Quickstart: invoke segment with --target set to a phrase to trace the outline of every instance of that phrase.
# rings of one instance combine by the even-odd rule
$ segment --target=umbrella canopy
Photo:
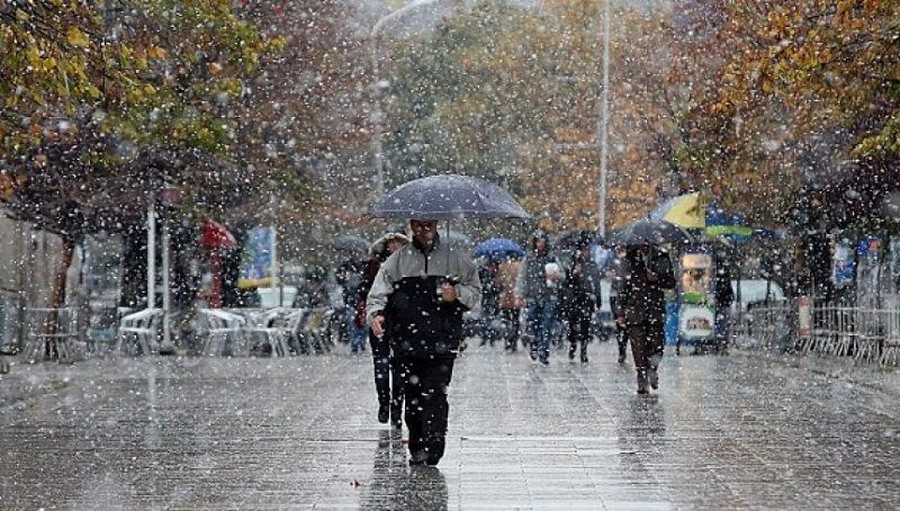
[[[613,245],[640,245],[685,244],[694,243],[694,238],[686,230],[674,224],[649,218],[644,218],[629,225],[614,234],[609,241]]]
[[[352,235],[345,235],[334,239],[332,245],[337,251],[360,255],[367,254],[371,244],[365,239],[361,237]]]
[[[235,238],[224,226],[217,222],[211,220],[207,220],[201,225],[200,232],[200,247],[206,249],[224,249],[233,248],[237,246]]]
[[[516,259],[520,259],[525,256],[525,250],[517,243],[511,239],[503,238],[491,238],[481,242],[474,247],[473,254],[474,258],[483,257],[493,261],[501,261],[508,258]]]
[[[572,230],[562,232],[552,241],[551,245],[553,250],[558,252],[563,251],[572,251],[580,244],[587,246],[598,245],[603,243],[602,237],[596,231],[582,230]]]
[[[715,203],[705,204],[701,198],[699,192],[695,192],[678,196],[666,201],[651,212],[649,218],[653,220],[667,222],[688,229],[695,229],[709,236],[724,238],[733,243],[742,243],[754,238],[762,238],[773,237],[772,231],[752,227],[744,216],[738,213],[729,213]]]
[[[461,218],[511,218],[526,219],[530,217],[509,193],[488,181],[473,177],[449,174],[426,177],[408,182],[396,188],[380,199],[371,208],[370,212],[373,217],[394,218],[411,218],[437,220],[447,220]]]
[[[669,199],[653,210],[649,215],[650,219],[656,221],[664,221],[684,228],[693,229],[706,229],[706,210],[705,205],[701,203],[700,192],[695,192],[682,195]]]

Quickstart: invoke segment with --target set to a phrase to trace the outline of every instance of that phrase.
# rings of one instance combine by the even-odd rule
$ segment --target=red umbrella
[[[200,248],[210,249],[235,248],[237,245],[235,238],[225,227],[217,222],[211,220],[207,220],[201,225],[200,242]]]
[[[207,220],[201,225],[200,240],[200,247],[206,249],[210,250],[210,260],[212,267],[212,287],[209,299],[209,305],[213,308],[218,308],[222,306],[222,255],[220,249],[229,249],[236,248],[237,244],[234,237],[223,225],[211,220]]]

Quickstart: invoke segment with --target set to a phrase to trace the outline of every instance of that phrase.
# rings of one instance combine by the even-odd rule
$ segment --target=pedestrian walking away
[[[389,338],[385,336],[377,337],[370,327],[368,335],[373,357],[375,387],[379,405],[378,414],[379,423],[387,423],[389,419],[395,428],[400,428],[402,421],[403,393],[399,367],[393,359]],[[366,325],[365,315],[366,299],[379,269],[385,260],[392,254],[407,244],[410,240],[404,234],[392,232],[384,235],[373,243],[369,251],[369,259],[362,282],[359,287],[356,322],[360,326]]]
[[[364,324],[358,324],[356,320],[359,287],[362,282],[365,269],[365,262],[358,259],[354,256],[347,256],[341,263],[335,271],[335,281],[341,288],[345,314],[345,324],[351,353],[360,353],[365,351],[366,330]]]
[[[504,347],[507,353],[516,353],[520,335],[520,318],[522,306],[522,299],[517,290],[516,284],[521,268],[521,262],[512,258],[508,258],[498,264],[497,281],[500,292],[498,302],[503,328]]]
[[[580,363],[588,363],[587,347],[591,336],[591,322],[595,312],[601,303],[601,293],[600,272],[590,256],[590,238],[585,235],[578,240],[570,257],[562,262],[565,277],[562,284],[560,304],[568,324],[569,359],[574,360],[576,351],[580,344]]]
[[[409,222],[413,241],[389,257],[382,265],[376,276],[367,298],[367,320],[376,336],[387,336],[393,348],[394,358],[402,374],[406,406],[404,417],[409,433],[410,464],[437,465],[444,453],[449,410],[447,396],[456,355],[463,336],[463,313],[475,306],[480,297],[481,289],[476,267],[463,250],[451,249],[450,244],[442,242],[437,231],[437,220],[415,219]]]
[[[611,262],[609,267],[608,274],[611,284],[609,297],[610,303],[610,309],[614,322],[614,335],[617,343],[618,351],[617,363],[622,364],[626,363],[628,340],[626,330],[624,324],[619,321],[614,321],[621,315],[620,304],[618,299],[619,291],[625,278],[623,270],[623,260],[626,254],[624,246],[619,246],[615,248],[614,257]]]
[[[731,307],[734,301],[734,294],[732,289],[730,265],[726,255],[724,254],[717,258],[715,284],[715,305],[716,309],[715,320],[715,332],[716,338],[715,349],[718,354],[726,354],[729,346],[730,334],[730,319]]]
[[[478,268],[478,274],[481,285],[481,304],[479,334],[481,338],[481,346],[488,345],[493,347],[501,332],[500,309],[499,305],[500,291],[497,275],[499,263],[491,259],[485,259]]]
[[[668,255],[654,246],[645,244],[637,246],[628,246],[622,270],[624,277],[619,290],[618,301],[619,315],[616,320],[625,326],[628,338],[631,342],[637,380],[638,394],[648,394],[648,385],[656,391],[659,384],[658,368],[662,358],[664,349],[665,289],[674,289],[676,283],[671,262]]]

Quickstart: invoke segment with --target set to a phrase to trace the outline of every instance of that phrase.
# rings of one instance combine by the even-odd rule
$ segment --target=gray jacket
[[[368,294],[366,310],[367,321],[370,326],[375,316],[380,314],[385,316],[385,335],[399,356],[422,357],[453,356],[462,338],[462,313],[474,307],[480,298],[481,288],[476,267],[463,250],[452,247],[438,238],[432,251],[426,254],[414,243],[410,243],[389,257],[382,265]],[[448,303],[441,301],[438,291],[441,283],[449,277],[456,285],[457,301]]]

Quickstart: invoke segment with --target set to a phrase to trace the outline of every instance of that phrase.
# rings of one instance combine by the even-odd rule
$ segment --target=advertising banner
[[[243,248],[241,270],[241,275],[237,285],[242,288],[268,287],[274,285],[275,270],[274,265],[274,243],[275,239],[273,227],[256,227],[248,233],[247,240]]]
[[[682,339],[689,340],[705,339],[712,338],[715,334],[715,316],[713,307],[700,305],[683,304],[680,309],[679,318],[679,334]]]
[[[711,255],[706,253],[689,253],[682,256],[680,263],[681,273],[679,281],[681,294],[678,327],[679,337],[685,340],[696,340],[712,338],[715,334],[715,311],[713,297],[714,268]]]

